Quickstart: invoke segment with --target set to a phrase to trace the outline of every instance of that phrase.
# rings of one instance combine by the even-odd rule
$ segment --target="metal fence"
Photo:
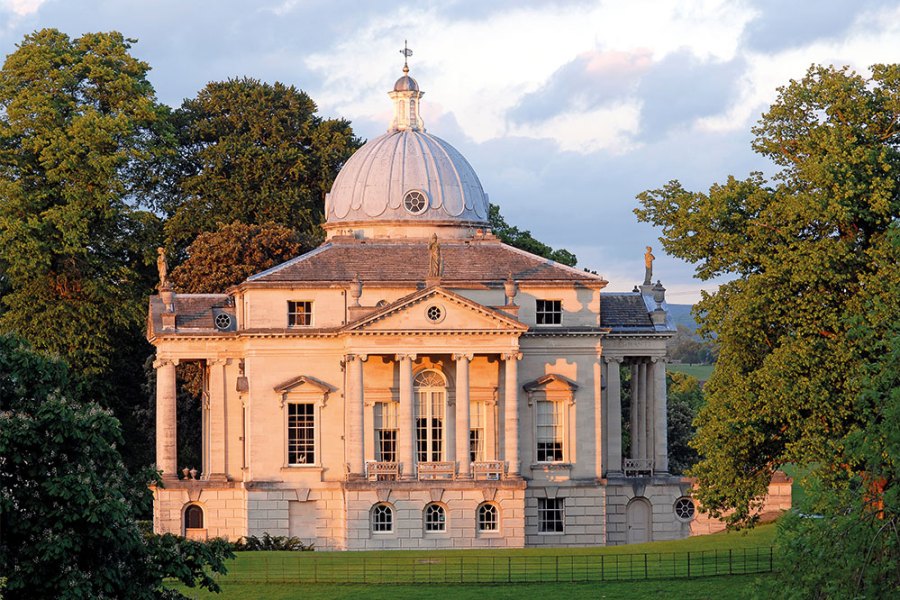
[[[419,584],[424,583],[447,584],[557,583],[599,582],[702,577],[773,572],[773,547],[757,547],[728,550],[711,550],[690,552],[627,554],[497,554],[450,553],[441,555],[376,555],[336,553],[294,553],[252,552],[242,553],[241,559],[229,565],[228,583],[243,583]]]

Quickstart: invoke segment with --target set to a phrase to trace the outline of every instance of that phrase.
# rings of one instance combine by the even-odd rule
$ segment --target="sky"
[[[866,74],[870,65],[900,60],[900,3],[895,0],[421,0],[417,1],[279,0],[0,0],[0,54],[9,55],[26,34],[42,28],[57,28],[74,37],[89,32],[117,30],[136,41],[131,53],[152,65],[150,77],[160,101],[175,107],[194,95],[208,82],[243,76],[294,85],[314,98],[322,116],[347,118],[361,137],[369,140],[386,131],[393,109],[387,93],[401,72],[405,39],[413,51],[409,68],[425,93],[421,110],[427,130],[456,146],[475,168],[486,191],[508,221],[554,247],[564,247],[578,255],[579,264],[607,277],[610,291],[627,291],[644,278],[643,247],[654,247],[654,277],[665,284],[669,303],[692,303],[717,283],[693,279],[693,266],[665,254],[658,241],[659,231],[635,218],[636,195],[677,178],[689,190],[702,191],[732,175],[741,178],[756,170],[772,175],[773,167],[751,151],[752,127],[777,96],[777,88],[803,76],[811,64],[835,64]]]

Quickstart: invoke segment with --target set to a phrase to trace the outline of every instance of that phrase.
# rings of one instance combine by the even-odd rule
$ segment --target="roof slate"
[[[311,252],[249,278],[248,282],[285,282],[352,281],[357,274],[363,282],[413,282],[424,281],[428,272],[429,259],[428,242],[424,241],[364,241],[330,242]],[[479,282],[503,282],[510,275],[519,282],[543,281],[564,281],[597,284],[606,283],[601,277],[562,265],[550,260],[535,256],[495,241],[442,241],[440,245],[443,263],[442,284],[454,281]]]
[[[654,326],[646,307],[644,300],[640,293],[625,293],[621,294],[605,293],[601,295],[601,326],[609,328],[615,331],[628,330],[654,330]]]

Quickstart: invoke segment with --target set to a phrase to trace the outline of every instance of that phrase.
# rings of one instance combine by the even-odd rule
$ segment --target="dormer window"
[[[312,301],[288,301],[288,327],[312,326]]]
[[[536,325],[560,325],[562,318],[561,300],[550,300],[536,299]]]

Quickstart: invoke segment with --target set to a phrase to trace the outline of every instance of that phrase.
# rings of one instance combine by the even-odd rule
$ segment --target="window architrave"
[[[576,393],[579,387],[575,382],[559,374],[551,373],[523,385],[531,412],[532,419],[532,461],[534,465],[557,465],[561,466],[570,465],[575,462],[574,450],[576,441],[574,428],[570,425],[575,422],[573,413],[575,409]],[[558,408],[561,413],[561,430],[560,439],[562,447],[562,459],[553,461],[539,460],[538,444],[539,408],[541,402],[560,403],[553,408]]]
[[[206,524],[205,508],[198,502],[191,501],[184,505],[182,509],[182,525],[183,533],[185,536],[191,531],[204,531],[207,529]],[[200,520],[200,527],[189,527],[189,514],[194,512],[199,510]]]
[[[446,535],[449,531],[449,511],[447,506],[441,502],[428,502],[423,509],[423,532],[427,535]],[[439,509],[441,515],[439,523],[442,528],[429,529],[429,509]]]
[[[279,404],[282,412],[283,452],[283,468],[292,469],[298,469],[321,468],[321,432],[322,428],[321,415],[322,410],[326,405],[331,393],[337,391],[335,387],[309,376],[301,375],[278,385],[274,389],[279,399]],[[290,441],[289,420],[290,408],[291,404],[302,404],[313,405],[313,416],[314,438],[313,444],[314,460],[310,462],[294,463],[290,462]]]
[[[496,502],[490,501],[486,501],[479,504],[476,508],[475,518],[476,522],[476,534],[480,536],[489,535],[501,535],[502,512],[500,507]],[[489,511],[493,510],[493,519],[486,519],[487,513],[482,511]]]
[[[388,536],[396,534],[396,511],[391,503],[384,501],[375,503],[370,509],[369,516],[369,530],[371,535],[380,536]],[[387,521],[382,520],[383,510],[386,510],[388,516]],[[383,529],[379,527],[388,527]]]

